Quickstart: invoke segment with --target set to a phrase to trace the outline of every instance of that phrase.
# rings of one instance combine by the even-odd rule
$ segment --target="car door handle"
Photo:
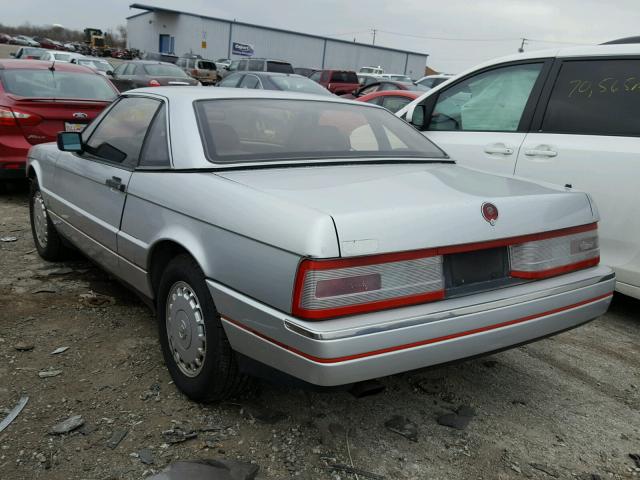
[[[549,149],[527,149],[525,150],[524,151],[525,155],[530,156],[555,157],[559,154],[557,152]]]
[[[496,146],[488,146],[484,148],[484,152],[488,154],[513,155],[512,154],[514,153],[514,149],[509,147],[504,146],[500,146],[494,145]]]
[[[113,176],[109,179],[106,179],[105,183],[108,187],[119,190],[119,191],[124,192],[125,190],[125,186],[122,182],[121,178]]]

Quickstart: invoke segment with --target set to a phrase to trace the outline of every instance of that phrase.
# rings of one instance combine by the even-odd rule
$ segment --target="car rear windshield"
[[[421,159],[447,157],[442,151],[412,127],[386,110],[372,106],[347,104],[316,100],[268,99],[245,98],[239,99],[199,100],[194,104],[205,151],[210,161],[217,163],[232,163],[276,161],[305,161],[319,159],[404,158]]]
[[[331,77],[331,82],[337,83],[341,83],[358,84],[359,82],[357,76],[355,72],[347,71],[333,71]]]
[[[37,70],[19,69],[11,70],[0,71],[0,79],[6,92],[15,95],[23,97],[55,99],[60,98],[73,98],[91,100],[111,101],[115,98],[116,94],[106,78],[98,74],[61,71],[60,70],[50,71],[49,69]]]
[[[317,83],[305,77],[295,76],[290,76],[272,76],[271,80],[280,90],[304,93],[309,93],[323,95],[332,95],[329,91]]]
[[[183,70],[178,67],[173,65],[155,64],[145,64],[143,66],[145,71],[148,75],[155,76],[180,77],[189,77]]]
[[[294,73],[292,65],[286,62],[268,61],[267,64],[267,72],[288,73]]]
[[[204,61],[200,60],[202,61],[198,61],[198,69],[209,70],[216,70],[216,66],[215,63],[208,61]]]
[[[78,59],[77,62],[79,65],[86,66],[102,71],[106,72],[107,71],[113,70],[113,68],[108,62],[101,60],[88,60]]]

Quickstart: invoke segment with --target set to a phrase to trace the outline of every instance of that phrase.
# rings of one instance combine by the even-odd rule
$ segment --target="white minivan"
[[[640,299],[640,43],[583,47],[526,53],[490,61],[465,72],[432,89],[395,114],[406,119],[463,165],[491,172],[549,182],[590,193],[601,215],[599,228],[602,261],[616,269],[618,291]]]

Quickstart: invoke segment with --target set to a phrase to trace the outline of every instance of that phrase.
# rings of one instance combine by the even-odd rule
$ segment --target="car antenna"
[[[49,68],[50,71],[54,72],[55,70],[55,58],[54,58],[50,67]]]

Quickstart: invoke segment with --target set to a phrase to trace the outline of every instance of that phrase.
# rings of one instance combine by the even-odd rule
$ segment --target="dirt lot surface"
[[[179,459],[231,459],[257,463],[263,479],[369,479],[581,479],[634,478],[640,474],[629,454],[640,453],[640,302],[617,296],[608,315],[572,332],[490,357],[381,379],[385,392],[359,399],[347,392],[311,392],[265,384],[255,396],[217,405],[197,405],[180,394],[171,382],[161,358],[154,319],[138,299],[82,257],[63,264],[49,264],[38,257],[31,238],[26,191],[0,192],[0,237],[16,237],[16,241],[0,241],[0,420],[27,394],[30,400],[15,421],[0,434],[0,479],[141,479]],[[49,432],[56,424],[74,415],[81,415],[85,425],[69,433],[55,436]],[[331,467],[339,463],[365,470],[357,476]],[[439,424],[458,420],[461,430]],[[62,353],[51,354],[60,347],[70,347]],[[463,416],[448,415],[460,409]]]

